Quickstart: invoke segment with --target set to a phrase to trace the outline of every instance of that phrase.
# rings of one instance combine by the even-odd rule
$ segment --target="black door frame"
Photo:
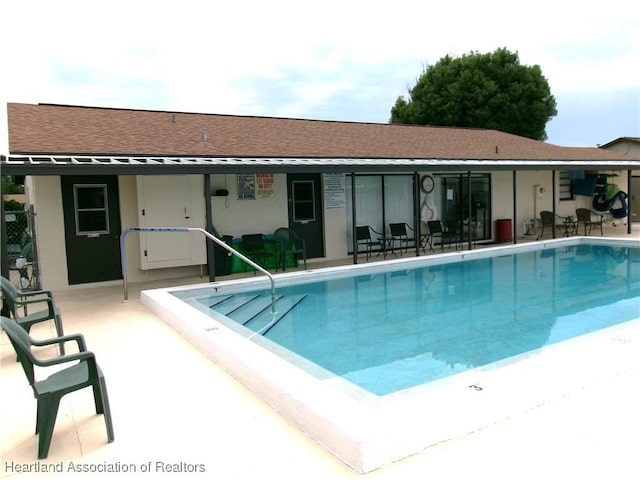
[[[293,230],[306,242],[306,252],[307,258],[320,258],[325,256],[324,225],[324,214],[322,177],[320,173],[289,173],[287,176],[287,191],[288,225]],[[294,210],[294,197],[293,184],[296,182],[312,182],[313,186],[313,220],[303,221],[296,221]]]
[[[122,272],[119,240],[121,228],[118,176],[113,175],[82,176],[71,175],[60,177],[63,208],[67,272],[67,278],[69,285],[81,284],[117,280],[122,279]],[[107,197],[105,202],[108,228],[103,232],[83,234],[78,234],[77,230],[78,226],[76,215],[77,209],[75,193],[77,185],[104,185]]]

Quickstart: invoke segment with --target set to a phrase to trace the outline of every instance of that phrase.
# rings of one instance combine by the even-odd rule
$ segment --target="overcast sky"
[[[486,53],[502,47],[518,53],[523,65],[539,65],[557,101],[558,114],[547,126],[548,142],[560,145],[596,146],[623,136],[640,136],[640,3],[618,0],[569,2],[542,0],[531,2],[460,0],[456,2],[323,0],[318,2],[266,0],[204,1],[137,1],[1,0],[0,153],[7,153],[6,102],[53,103],[92,106],[387,123],[395,100],[413,85],[425,66],[434,64],[445,55],[460,56],[471,51]]]

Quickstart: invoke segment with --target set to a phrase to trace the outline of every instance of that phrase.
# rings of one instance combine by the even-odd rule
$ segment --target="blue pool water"
[[[385,395],[539,349],[545,346],[640,317],[640,248],[582,244],[552,249],[524,252],[438,265],[321,281],[277,288],[278,299],[275,317],[270,311],[271,292],[267,290],[229,294],[201,294],[195,299],[203,309],[223,313],[231,326],[249,336],[263,337],[376,395]]]

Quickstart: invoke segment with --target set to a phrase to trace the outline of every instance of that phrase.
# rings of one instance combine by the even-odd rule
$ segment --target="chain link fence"
[[[5,222],[7,241],[7,251],[9,266],[10,279],[18,288],[33,290],[40,288],[40,283],[36,244],[34,213],[32,205],[25,205],[24,210],[5,210]]]

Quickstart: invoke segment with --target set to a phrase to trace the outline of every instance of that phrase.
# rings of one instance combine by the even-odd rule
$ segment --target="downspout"
[[[213,220],[212,205],[211,196],[212,198],[211,181],[210,174],[204,174],[204,185],[205,207],[205,212],[206,218],[205,227],[207,232],[214,235]],[[214,250],[216,245],[212,242],[205,242],[206,243],[207,261],[207,266],[209,274],[210,283],[215,281],[215,257]]]

